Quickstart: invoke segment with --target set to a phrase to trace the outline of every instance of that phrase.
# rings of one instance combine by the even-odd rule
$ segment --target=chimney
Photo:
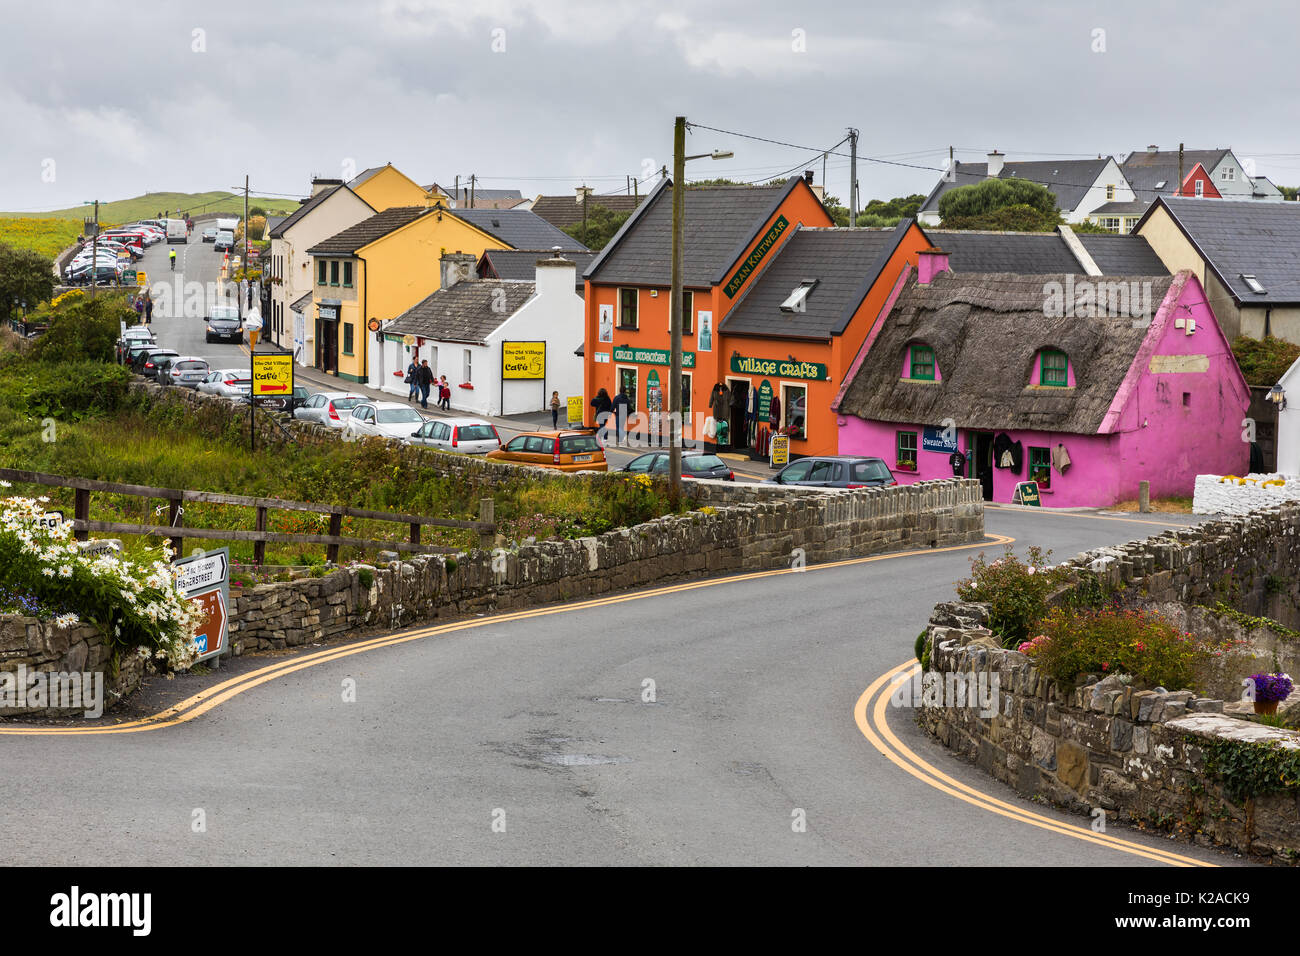
[[[563,295],[574,296],[577,280],[576,263],[563,257],[557,248],[550,258],[536,260],[536,293],[539,298],[552,297]]]
[[[1147,148],[1148,154],[1152,156],[1158,154],[1159,150],[1158,145],[1154,144],[1150,144]]]
[[[343,179],[313,177],[311,181],[311,190],[310,195],[314,197],[321,192],[343,184]]]
[[[592,187],[580,186],[575,188],[576,194],[576,202],[579,204],[583,204],[587,198],[591,195],[593,191]]]
[[[918,284],[926,286],[930,285],[936,276],[950,271],[949,266],[949,253],[934,247],[933,249],[921,250],[918,254]]]
[[[444,253],[440,259],[440,289],[449,289],[460,281],[470,279],[473,275],[477,257],[472,254],[460,253]]]
[[[1000,174],[1003,168],[1004,160],[1004,155],[995,149],[987,155],[988,164],[987,169],[987,174],[989,178],[997,178]]]

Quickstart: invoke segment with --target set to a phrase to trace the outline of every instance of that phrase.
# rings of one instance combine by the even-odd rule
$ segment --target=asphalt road
[[[0,736],[7,767],[28,769],[3,775],[0,861],[12,864],[607,864],[1166,865],[1150,853],[1173,850],[1186,859],[1232,864],[1236,858],[1112,826],[1110,846],[1084,839],[1089,821],[1027,801],[929,741],[906,708],[887,713],[888,729],[937,770],[1016,809],[1013,815],[947,793],[885,758],[855,721],[854,707],[870,683],[911,657],[913,640],[935,602],[947,598],[976,550],[952,550],[712,582],[664,593],[508,620],[473,619],[470,626],[301,669],[250,688],[189,722],[144,732],[87,736]],[[1053,548],[1056,559],[1191,522],[1183,516],[1109,517],[997,508],[988,511],[988,531]],[[343,701],[347,680],[355,681],[355,702]],[[654,681],[655,701],[642,700],[646,680]],[[1024,813],[1053,825],[1026,823]],[[199,809],[206,829],[194,832]]]

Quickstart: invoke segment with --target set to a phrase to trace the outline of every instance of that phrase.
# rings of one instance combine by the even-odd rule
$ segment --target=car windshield
[[[852,469],[853,480],[857,481],[888,480],[893,476],[883,461],[877,460],[855,462]]]
[[[560,452],[567,454],[584,453],[600,451],[600,445],[594,436],[586,435],[562,437],[560,441]]]
[[[380,409],[377,414],[377,423],[384,424],[417,423],[423,421],[422,417],[411,408],[392,408],[390,409]]]
[[[238,311],[235,307],[217,306],[212,308],[210,316],[212,321],[238,321]]]
[[[348,410],[353,408],[363,400],[360,398],[349,397],[351,398],[342,398],[334,399],[332,403],[336,410]]]
[[[206,370],[206,363],[198,361],[184,361],[177,363],[175,367],[183,371]]]
[[[489,425],[463,425],[457,427],[457,439],[460,441],[471,441],[496,440],[496,436]]]
[[[725,467],[721,459],[714,455],[700,455],[696,456],[683,457],[683,467],[692,471],[704,471],[717,468]]]

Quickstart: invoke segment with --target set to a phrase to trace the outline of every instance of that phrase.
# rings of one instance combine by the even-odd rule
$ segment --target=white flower
[[[1028,575],[1033,575],[1035,572],[1035,568],[1032,566],[1028,566],[1027,571]]]
[[[51,578],[55,576],[55,571],[51,568],[47,567],[42,569],[42,574],[46,576]]]

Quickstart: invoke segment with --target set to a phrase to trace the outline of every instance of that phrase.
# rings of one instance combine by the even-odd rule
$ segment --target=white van
[[[188,243],[188,228],[185,220],[181,219],[168,219],[166,222],[166,239],[169,244],[178,242],[183,243]]]
[[[218,218],[215,223],[218,231],[228,231],[233,233],[237,230],[239,223],[239,218]]]

